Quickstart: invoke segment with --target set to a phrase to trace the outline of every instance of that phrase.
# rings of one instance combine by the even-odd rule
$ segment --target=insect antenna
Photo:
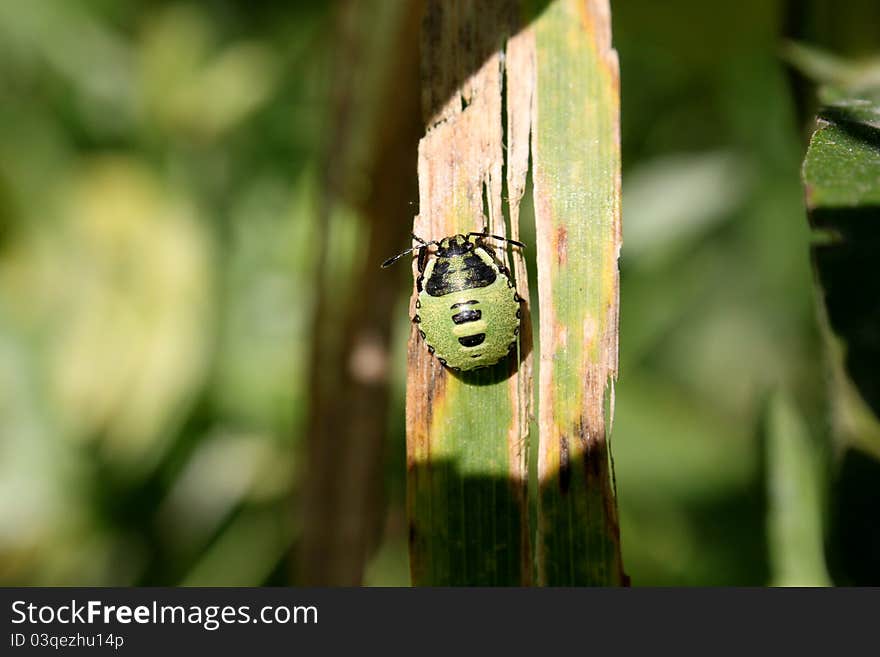
[[[412,247],[398,254],[387,259],[381,264],[381,268],[386,268],[392,265],[398,260],[404,256],[411,253],[418,248],[423,248],[421,245],[416,247]]]
[[[437,241],[426,241],[414,234],[411,234],[412,238],[420,244],[418,246],[414,246],[398,254],[387,259],[381,264],[381,268],[387,268],[403,257],[419,249],[425,248],[431,245],[436,245]]]

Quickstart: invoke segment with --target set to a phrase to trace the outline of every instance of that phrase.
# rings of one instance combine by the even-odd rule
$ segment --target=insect
[[[408,253],[417,252],[418,266],[416,314],[413,318],[428,349],[444,365],[455,371],[467,371],[490,366],[500,361],[515,347],[520,323],[522,301],[505,267],[496,261],[494,250],[484,242],[489,238],[507,242],[521,248],[526,246],[520,242],[491,234],[470,232],[430,241],[411,235],[418,244],[384,261],[381,267],[386,268]]]

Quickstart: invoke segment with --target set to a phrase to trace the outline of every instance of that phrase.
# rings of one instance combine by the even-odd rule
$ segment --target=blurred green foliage
[[[305,380],[313,289],[316,180],[328,92],[331,15],[325,3],[302,4],[104,2],[39,0],[0,4],[0,434],[0,499],[0,578],[6,584],[251,584],[286,579],[284,562],[297,530],[289,512],[307,393]]]
[[[815,324],[813,293],[799,171],[803,148],[786,75],[777,55],[783,25],[782,3],[755,0],[739,3],[701,3],[676,0],[668,3],[614,2],[615,42],[621,56],[624,165],[624,245],[622,255],[621,365],[613,439],[620,496],[624,560],[635,584],[766,584],[779,578],[771,569],[766,526],[766,483],[758,431],[763,406],[775,389],[788,391],[819,436],[824,436],[823,365]]]
[[[0,3],[0,578],[3,584],[277,584],[290,582],[288,556],[301,531],[295,502],[301,470],[316,259],[312,243],[318,230],[331,230],[346,272],[364,225],[342,205],[331,213],[330,225],[318,225],[318,205],[333,96],[334,14],[331,3],[255,3],[229,0],[186,4],[140,0],[34,0]],[[808,242],[799,174],[804,145],[779,51],[782,2],[614,1],[614,41],[621,57],[624,173],[624,249],[622,254],[621,377],[617,388],[613,439],[625,566],[635,585],[763,584],[788,580],[773,564],[790,563],[771,550],[762,424],[767,401],[782,390],[799,427],[821,442],[826,432],[823,356],[817,333]],[[402,345],[406,332],[403,279],[389,276],[388,285],[402,285],[393,372],[385,539],[366,570],[368,584],[408,583],[403,497]]]

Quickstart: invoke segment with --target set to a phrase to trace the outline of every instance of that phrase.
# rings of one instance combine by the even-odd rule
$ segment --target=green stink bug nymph
[[[416,251],[418,260],[416,314],[413,318],[428,349],[444,365],[455,371],[468,371],[493,365],[509,354],[515,346],[521,317],[520,299],[507,269],[496,261],[493,250],[483,241],[489,238],[505,241],[522,248],[522,243],[499,236],[473,232],[450,236],[438,241],[427,241],[412,235],[419,244],[385,261],[381,267],[388,267],[403,256]]]

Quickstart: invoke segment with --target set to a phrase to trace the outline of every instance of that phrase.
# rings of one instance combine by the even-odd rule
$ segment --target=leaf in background
[[[262,434],[241,434],[219,430],[197,446],[187,463],[177,477],[158,511],[157,518],[165,540],[177,558],[190,556],[206,546],[207,541],[241,504],[255,498],[262,501],[273,498],[283,498],[289,493],[291,470],[288,466],[290,450],[282,447],[277,440]]]
[[[233,42],[219,50],[209,17],[194,6],[177,6],[166,9],[153,20],[145,31],[138,55],[138,73],[142,78],[140,99],[143,116],[170,134],[197,140],[210,140],[220,137],[243,120],[270,98],[277,85],[280,71],[274,53],[261,42]]]
[[[6,295],[0,295],[3,301],[0,305],[0,449],[4,457],[0,460],[0,576],[5,583],[29,581],[44,566],[55,546],[68,544],[88,515],[85,497],[77,486],[75,461],[70,444],[56,440],[53,430],[53,420],[43,387],[39,383],[31,341],[11,320],[6,301]]]
[[[210,343],[206,326],[211,310],[210,247],[193,207],[185,200],[167,192],[151,172],[132,159],[119,157],[94,160],[77,175],[63,196],[64,219],[46,236],[51,254],[45,280],[35,279],[32,288],[14,290],[13,296],[51,295],[52,306],[47,321],[55,323],[51,351],[54,363],[53,387],[69,435],[86,440],[101,439],[105,456],[121,468],[148,469],[162,453],[171,427],[181,419],[203,379]]]
[[[761,585],[767,582],[765,517],[756,442],[742,423],[719,411],[711,401],[695,395],[694,390],[676,383],[666,372],[659,374],[643,367],[630,369],[617,389],[613,444],[620,498],[622,545],[625,562],[636,586]]]
[[[877,255],[880,250],[880,107],[865,96],[832,103],[820,111],[802,168],[809,220],[818,237],[812,248],[818,286],[823,304],[821,318],[829,354],[834,435],[839,465],[833,485],[830,560],[836,580],[849,584],[876,584],[878,580],[877,557],[880,541],[876,523],[879,499],[874,495],[880,451],[880,302],[880,279]]]
[[[765,419],[764,438],[768,507],[767,526],[772,575],[771,584],[775,586],[827,586],[831,584],[825,563],[823,521],[824,500],[822,492],[825,488],[820,467],[824,463],[821,443],[812,439],[804,421],[791,401],[781,394],[771,396]]]
[[[729,217],[746,199],[751,187],[746,161],[727,150],[705,153],[669,155],[643,163],[628,173],[623,186],[623,208],[625,217],[623,257],[627,263],[649,267],[685,249],[697,238]]]
[[[316,259],[313,247],[316,238],[315,201],[317,194],[315,176],[308,173],[289,183],[282,175],[257,176],[241,189],[229,208],[231,237],[224,261],[225,303],[221,310],[222,332],[216,358],[216,373],[212,393],[219,413],[237,426],[257,428],[284,439],[292,438],[307,413],[307,382],[297,374],[305,369],[309,356],[310,316],[303,309],[313,307],[315,293],[312,280]]]
[[[869,58],[857,62],[808,44],[790,41],[784,44],[782,52],[783,57],[800,72],[819,85],[819,95],[822,102],[827,104],[857,97],[878,99],[880,84],[880,58]]]
[[[877,269],[877,254],[880,250],[880,108],[868,100],[854,99],[827,106],[821,111],[804,161],[803,174],[810,223],[820,238],[813,245],[813,254],[828,327],[833,334],[833,366],[838,376],[836,414],[837,425],[852,439],[880,455],[876,424],[880,409],[880,279]],[[847,386],[840,378],[845,373],[861,399],[847,395]],[[869,414],[859,409],[862,403],[872,410]]]
[[[72,89],[76,107],[91,128],[98,134],[117,133],[130,127],[134,117],[135,83],[132,74],[132,55],[130,43],[106,21],[99,20],[97,12],[85,2],[55,2],[51,0],[32,0],[25,3],[0,2],[0,55],[22,65],[22,69],[45,67]],[[46,80],[40,79],[38,88],[48,86]],[[25,93],[32,93],[33,89],[25,87]]]
[[[182,586],[255,586],[262,585],[290,549],[292,538],[292,529],[284,515],[279,513],[277,508],[246,508],[232,520],[224,532],[205,552],[198,562],[181,583]]]

